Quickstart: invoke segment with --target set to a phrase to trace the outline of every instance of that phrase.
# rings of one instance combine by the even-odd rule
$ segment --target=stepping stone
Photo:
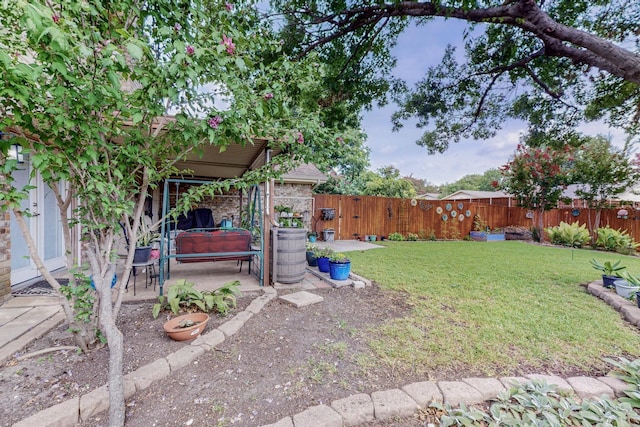
[[[318,295],[309,292],[303,291],[290,294],[281,296],[279,298],[284,301],[293,305],[298,308],[322,302],[324,298]]]
[[[352,285],[354,288],[355,289],[364,289],[365,287],[366,286],[364,281],[363,281],[355,280],[357,281],[353,281]]]

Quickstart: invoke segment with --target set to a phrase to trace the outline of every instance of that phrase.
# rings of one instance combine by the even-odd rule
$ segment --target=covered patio
[[[157,230],[160,234],[160,258],[151,266],[136,269],[136,297],[133,296],[133,276],[129,281],[127,298],[153,298],[166,293],[166,288],[182,279],[195,283],[198,289],[213,290],[233,281],[240,281],[242,290],[257,290],[263,285],[269,285],[269,248],[265,241],[270,232],[272,181],[253,186],[252,192],[233,191],[228,194],[217,194],[193,208],[205,208],[211,211],[215,220],[213,228],[221,227],[220,222],[225,217],[224,229],[250,228],[242,213],[248,203],[253,203],[259,208],[251,219],[252,229],[254,224],[259,231],[250,246],[251,270],[249,275],[246,260],[241,272],[237,261],[178,262],[176,252],[176,236],[182,232],[166,214],[169,210],[176,206],[182,194],[192,186],[206,185],[207,183],[242,177],[246,173],[268,164],[279,151],[269,148],[267,140],[257,139],[248,144],[232,144],[223,148],[215,146],[207,147],[203,153],[192,153],[183,161],[178,162],[175,167],[185,172],[162,183],[152,194],[151,219],[154,224],[164,218]]]

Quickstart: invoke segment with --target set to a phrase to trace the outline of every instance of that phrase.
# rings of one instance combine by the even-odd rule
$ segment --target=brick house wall
[[[304,226],[307,230],[311,230],[314,205],[313,195],[312,191],[313,185],[307,184],[300,184],[282,183],[276,182],[273,197],[273,205],[283,205],[291,207],[293,212],[299,212],[303,217]],[[241,200],[238,190],[231,189],[227,193],[205,198],[198,204],[197,208],[208,208],[212,210],[213,216],[217,227],[224,218],[232,220],[234,227],[241,227],[241,221],[240,212],[249,202],[247,194],[244,194]],[[175,206],[176,192],[175,186],[173,184],[169,194],[169,199],[170,207]],[[159,202],[156,206],[157,212],[154,212],[154,220],[161,216],[162,206],[159,198]],[[180,184],[178,191],[178,197],[188,190],[189,184]],[[264,197],[264,185],[260,185],[261,197]],[[264,202],[262,204],[263,211],[265,209]],[[243,207],[239,206],[242,201]],[[158,192],[158,197],[162,193]]]
[[[314,213],[313,185],[305,184],[283,183],[275,183],[273,202],[275,206],[280,205],[291,207],[293,213],[300,213],[303,218],[304,228],[308,230],[312,230],[312,220]]]
[[[0,303],[4,302],[11,298],[11,251],[10,228],[10,212],[5,212],[0,214]]]

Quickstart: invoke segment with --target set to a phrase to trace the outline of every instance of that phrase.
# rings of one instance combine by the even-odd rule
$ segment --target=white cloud
[[[223,83],[208,83],[198,88],[197,91],[205,97],[202,107],[192,108],[192,113],[195,117],[204,118],[210,114],[212,110],[223,111],[230,109],[232,95],[229,95],[229,92]],[[184,104],[174,104],[170,105],[167,111],[167,114],[174,115],[182,111],[186,108],[186,99]]]

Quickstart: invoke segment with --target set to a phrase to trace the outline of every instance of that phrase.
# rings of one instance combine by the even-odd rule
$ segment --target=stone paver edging
[[[554,376],[530,375],[529,378],[505,377],[500,379],[486,378],[467,378],[460,381],[420,382],[407,385],[400,389],[373,392],[371,395],[359,394],[333,401],[330,406],[324,405],[315,406],[291,417],[286,417],[274,423],[261,427],[281,427],[354,426],[363,425],[374,420],[388,420],[398,417],[407,417],[413,415],[418,408],[428,406],[432,401],[448,403],[454,407],[462,403],[466,405],[476,404],[496,398],[499,393],[519,382],[530,381],[535,379],[544,380],[559,387],[575,393],[580,398],[599,398],[605,395],[612,397],[620,397],[627,385],[620,380],[612,377],[599,378],[581,377],[562,378]]]
[[[587,285],[588,292],[600,298],[619,311],[628,322],[640,328],[640,308],[638,308],[637,304],[631,302],[620,296],[615,292],[615,288],[606,288],[603,286],[601,281],[596,281]]]
[[[321,405],[310,407],[299,413],[262,427],[334,427],[364,425],[374,420],[385,420],[413,415],[419,407],[427,407],[432,401],[448,403],[453,406],[475,404],[495,398],[500,392],[517,383],[539,379],[574,393],[581,398],[597,398],[602,396],[621,397],[628,385],[615,377],[572,377],[564,379],[560,377],[534,374],[526,377],[480,378],[465,378],[460,381],[418,382],[406,385],[400,389],[377,391],[370,394],[361,393],[333,401],[330,405]],[[258,297],[244,310],[228,321],[194,340],[190,345],[125,375],[125,398],[130,398],[138,391],[147,388],[153,383],[188,365],[207,351],[211,350],[238,331],[253,315],[259,313],[267,303],[277,297],[277,290],[265,286],[263,295]],[[108,410],[108,390],[106,385],[85,394],[39,412],[16,423],[14,427],[48,426],[71,427],[101,412]],[[640,309],[638,309],[638,322],[640,322]]]

